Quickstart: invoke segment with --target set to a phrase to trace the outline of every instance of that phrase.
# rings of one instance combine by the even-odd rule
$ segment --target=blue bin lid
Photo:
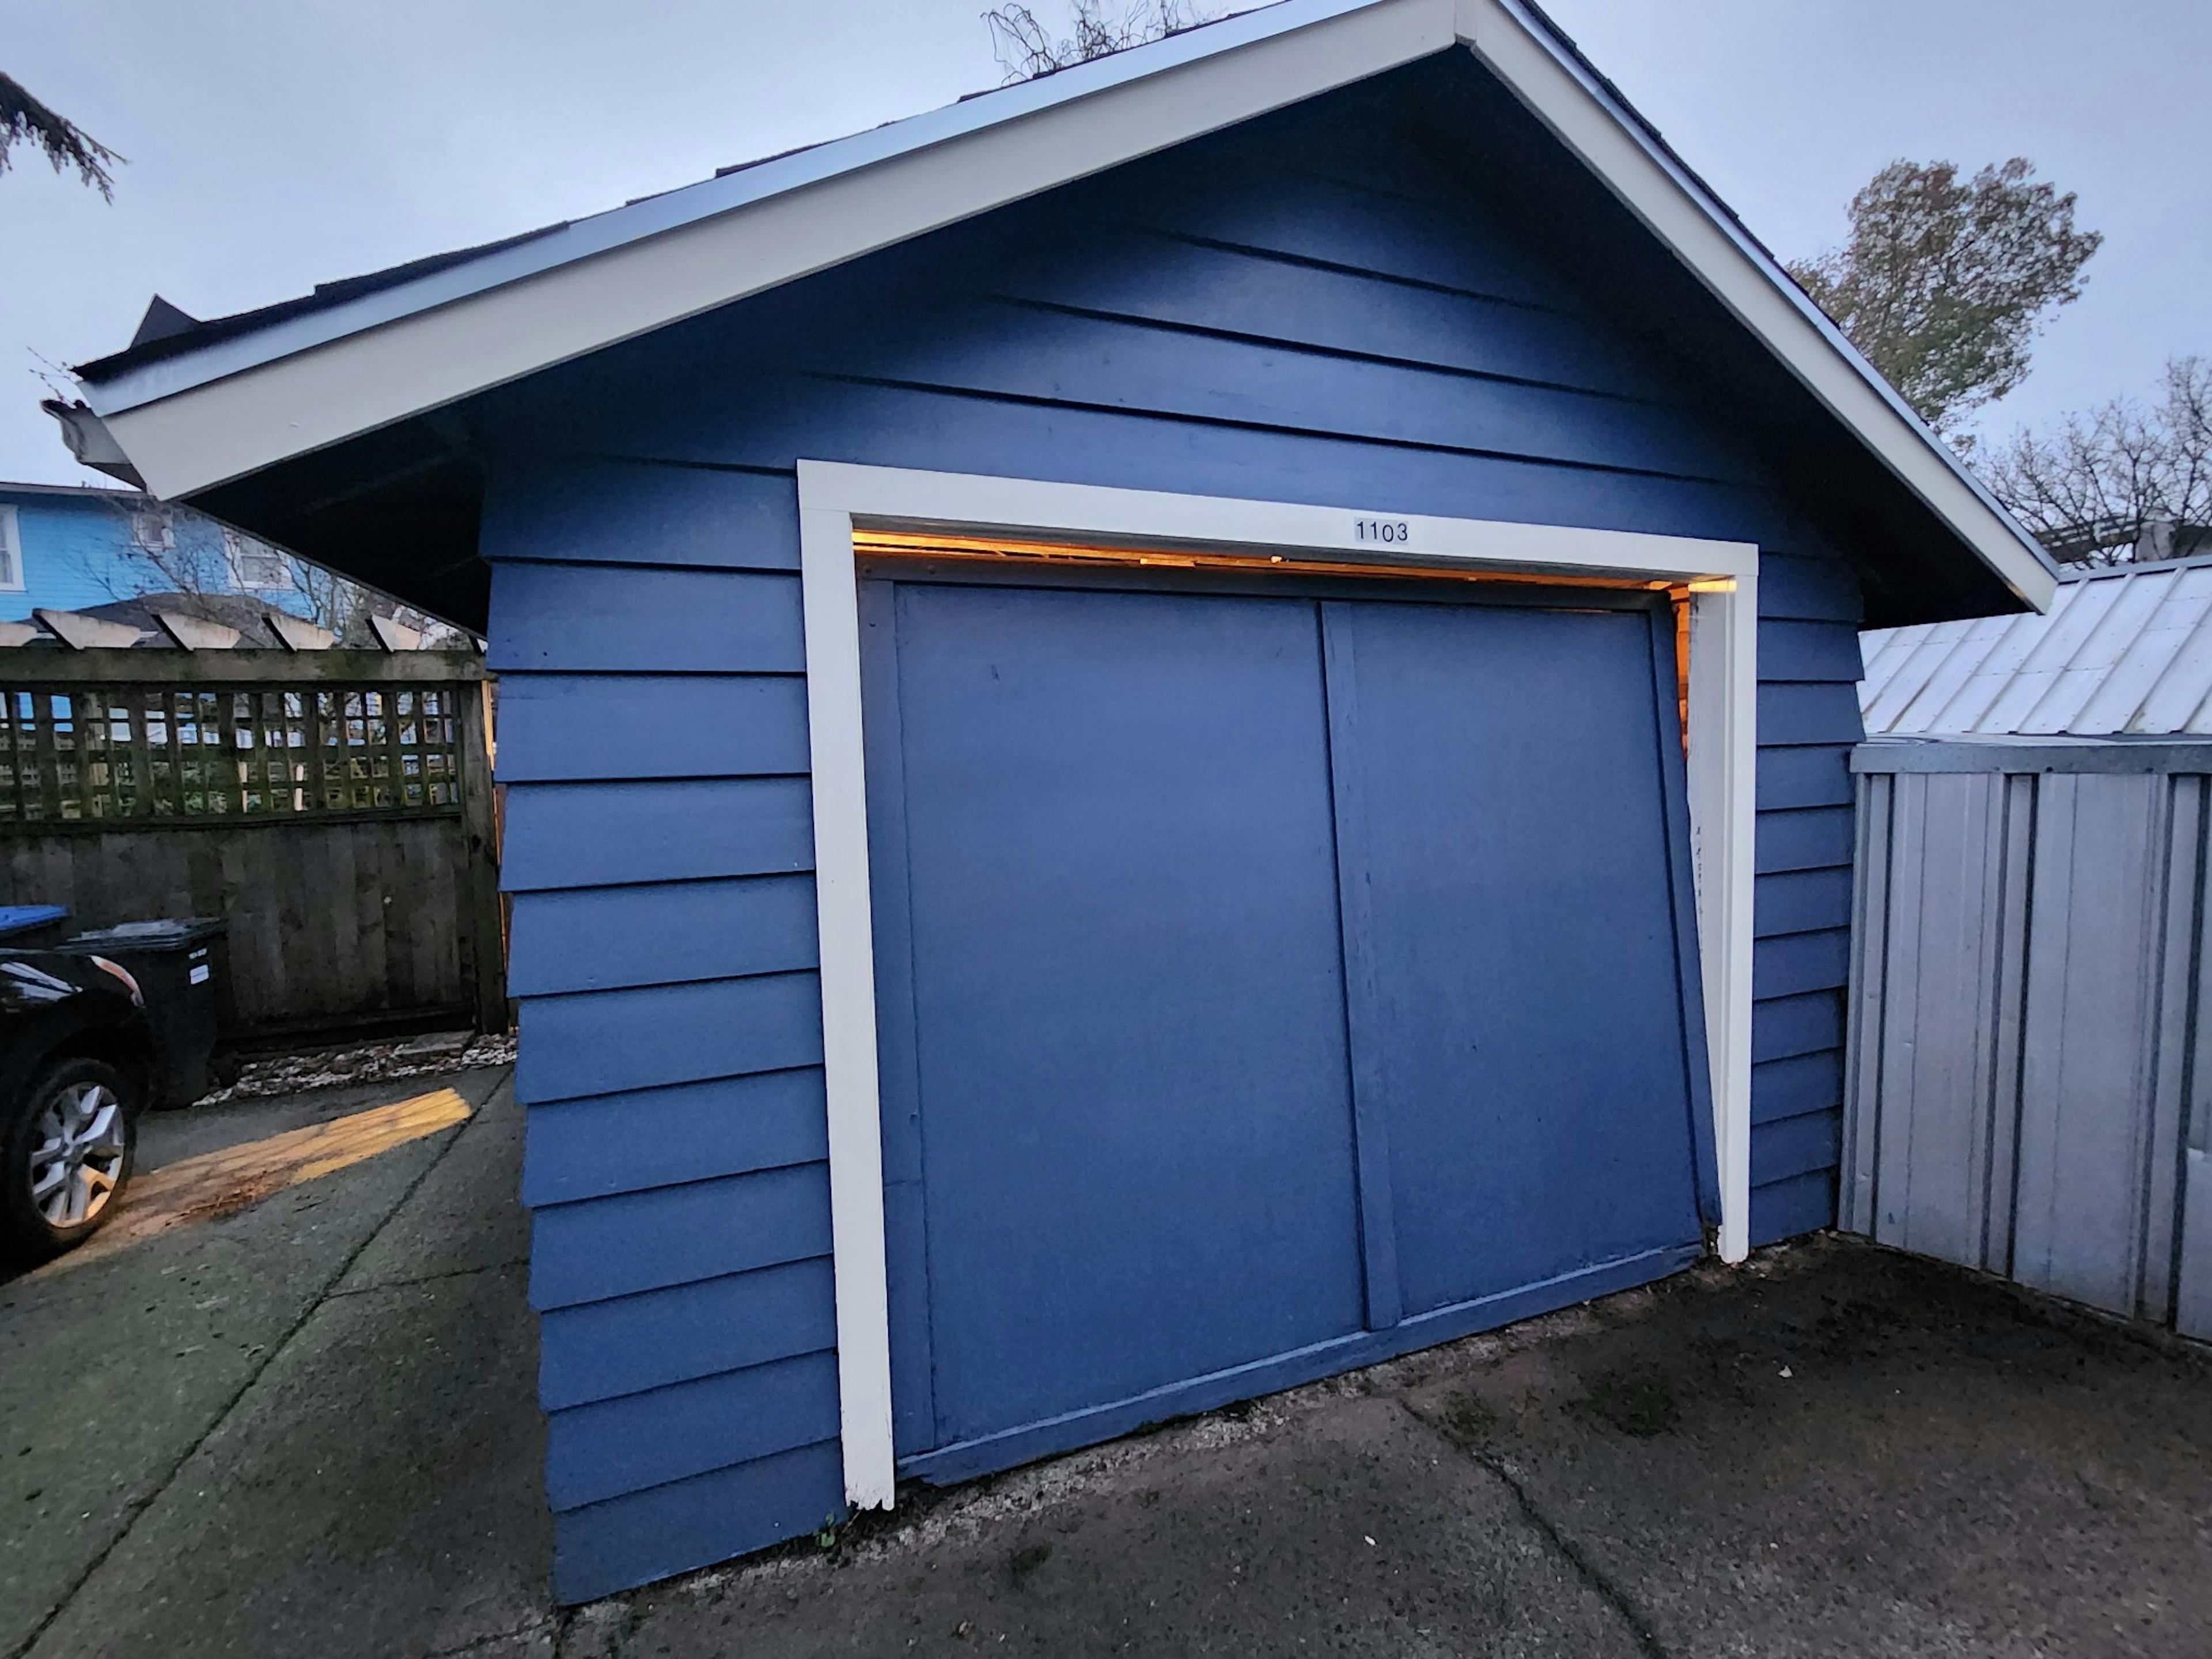
[[[70,913],[66,907],[50,905],[0,906],[0,939],[64,921]]]

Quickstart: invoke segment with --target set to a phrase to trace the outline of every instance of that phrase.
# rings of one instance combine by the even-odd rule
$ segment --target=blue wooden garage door
[[[1668,617],[1639,598],[1438,603],[1431,583],[1139,588],[954,580],[945,567],[884,564],[862,589],[897,1446],[907,1472],[955,1479],[1340,1369],[1673,1271],[1699,1249],[1706,1130]]]

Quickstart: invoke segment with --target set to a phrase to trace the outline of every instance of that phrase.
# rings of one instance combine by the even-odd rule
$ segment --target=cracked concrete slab
[[[830,1554],[804,1547],[580,1609],[564,1631],[563,1659],[915,1652],[1437,1653],[2004,1659],[2072,1652],[2200,1659],[2212,1614],[2212,1358],[1953,1269],[1836,1238],[1766,1253],[1741,1272],[1716,1267],[1270,1400],[947,1492],[903,1491],[897,1516],[860,1521]]]
[[[2212,1613],[2212,1359],[1972,1275],[1838,1239],[1802,1243],[1299,1390],[944,1492],[910,1488],[895,1516],[863,1518],[824,1553],[808,1543],[559,1615],[546,1597],[547,1528],[517,1185],[520,1111],[501,1087],[466,1126],[69,1274],[34,1275],[0,1291],[27,1387],[0,1392],[0,1501],[31,1506],[0,1559],[0,1653],[82,1579],[34,1657],[135,1650],[601,1659],[953,1651],[1723,1656],[2201,1655]]]
[[[102,1589],[162,1528],[157,1516],[228,1429],[255,1419],[257,1396],[282,1392],[288,1353],[312,1353],[318,1308],[343,1308],[325,1299],[346,1267],[395,1216],[466,1127],[410,1142],[230,1214],[187,1224],[104,1254],[94,1245],[0,1287],[0,1313],[9,1348],[7,1388],[0,1390],[0,1498],[12,1521],[0,1546],[0,1653],[17,1654],[46,1626],[39,1651],[62,1650],[85,1606],[100,1604],[104,1620],[83,1626],[81,1648],[115,1652],[115,1603]],[[339,1102],[273,1103],[269,1116],[231,1113],[220,1135],[204,1124],[167,1138],[192,1153],[245,1139],[263,1127],[289,1128],[380,1103],[374,1093],[349,1089]],[[264,1490],[226,1480],[215,1486],[228,1514],[258,1520],[261,1556],[279,1560],[292,1541]],[[505,1401],[492,1417],[537,1429],[528,1374],[534,1362],[534,1330],[525,1316],[507,1321],[507,1350],[526,1342],[528,1357],[509,1360],[508,1387],[520,1370],[521,1409]],[[385,1099],[450,1082],[481,1101],[504,1080],[495,1070],[382,1085]],[[150,1579],[120,1604],[149,1618],[175,1598]],[[530,1451],[522,1524],[537,1510],[537,1451]],[[223,1570],[231,1581],[252,1578],[254,1551],[245,1550]],[[452,1318],[471,1327],[485,1322],[481,1308],[453,1298]],[[155,1647],[179,1651],[178,1631],[160,1623],[147,1627]],[[486,1180],[512,1206],[518,1173]],[[319,1431],[343,1442],[352,1427],[325,1419]],[[167,1114],[148,1124],[158,1145],[167,1131]],[[539,1599],[525,1610],[542,1621],[549,1612]],[[296,1413],[279,1438],[304,1432]],[[488,1206],[488,1225],[513,1224]],[[180,1551],[177,1571],[198,1571]],[[313,1488],[330,1502],[334,1490],[325,1481]],[[517,1285],[503,1300],[520,1308]],[[521,1613],[497,1631],[521,1629]]]
[[[517,1268],[502,1268],[510,1282],[492,1288],[469,1275],[326,1299],[306,1322],[31,1651],[34,1659],[141,1651],[185,1656],[264,1652],[441,1654],[543,1627],[550,1528],[538,1496],[544,1443],[534,1398],[536,1343]]]
[[[1389,1398],[1307,1397],[1249,1437],[1174,1428],[1073,1471],[951,1503],[906,1539],[842,1565],[795,1559],[638,1597],[621,1654],[866,1655],[988,1652],[1490,1656],[1553,1654],[1592,1659],[1638,1655],[1640,1644],[1607,1601],[1524,1515],[1509,1486]]]
[[[1671,1654],[1988,1659],[2048,1654],[2202,1655],[2212,1620],[2212,1364],[2197,1354],[1933,1263],[1837,1240],[1803,1247],[1735,1276],[1717,1269],[1596,1304],[1573,1329],[1481,1361],[1449,1351],[1407,1364],[1407,1404],[1516,1482]]]
[[[549,1614],[526,1629],[425,1656],[427,1659],[557,1659],[560,1627],[558,1619]]]
[[[337,1287],[340,1293],[493,1267],[527,1264],[530,1248],[529,1216],[519,1201],[524,1114],[514,1103],[510,1079],[503,1070],[474,1073],[474,1091],[464,1087],[465,1095],[478,1109],[451,1150],[352,1264]]]
[[[189,1451],[219,1419],[452,1137],[450,1133],[402,1146],[327,1181],[295,1187],[240,1213],[172,1231],[102,1258],[56,1262],[0,1288],[0,1320],[8,1349],[6,1387],[0,1389],[0,1504],[9,1519],[0,1542],[0,1653],[14,1654],[112,1546]]]

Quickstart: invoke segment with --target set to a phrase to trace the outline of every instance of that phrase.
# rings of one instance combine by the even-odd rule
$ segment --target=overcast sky
[[[283,299],[322,281],[587,213],[710,173],[714,167],[917,112],[999,81],[975,0],[0,0],[0,67],[129,160],[111,205],[21,149],[0,183],[0,479],[82,481],[37,404],[39,363],[76,362],[123,346],[154,291],[203,317]],[[2032,378],[1984,423],[1996,434],[2124,392],[2146,392],[2169,354],[2212,351],[2212,169],[2203,164],[2203,90],[2212,70],[2212,4],[2197,0],[1549,0],[1553,14],[1771,247],[1791,258],[1839,239],[1850,194],[1891,158],[1951,159],[1967,167],[2020,153],[2081,198],[2081,222],[2106,233],[2085,295],[2044,337]]]

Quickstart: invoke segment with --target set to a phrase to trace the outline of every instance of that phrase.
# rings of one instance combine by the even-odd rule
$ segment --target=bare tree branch
[[[2212,550],[2212,362],[2193,356],[2173,358],[2166,366],[2157,402],[2148,406],[2126,398],[2116,398],[2085,414],[2071,414],[2045,433],[2021,430],[1984,456],[1980,470],[1996,494],[2059,560],[2105,565],[2129,562],[2154,525],[2172,525],[2174,554]]]
[[[1166,37],[1214,20],[1219,9],[1200,0],[1127,0],[1118,15],[1108,11],[1109,0],[1070,0],[1073,33],[1056,39],[1027,4],[1006,3],[981,14],[992,35],[994,52],[1007,84],[1036,78],[1080,63]]]
[[[97,142],[72,123],[37,100],[13,78],[0,73],[0,173],[9,170],[11,150],[19,142],[34,144],[44,152],[58,174],[74,168],[82,182],[98,190],[105,200],[112,200],[113,179],[109,169],[125,159]]]

